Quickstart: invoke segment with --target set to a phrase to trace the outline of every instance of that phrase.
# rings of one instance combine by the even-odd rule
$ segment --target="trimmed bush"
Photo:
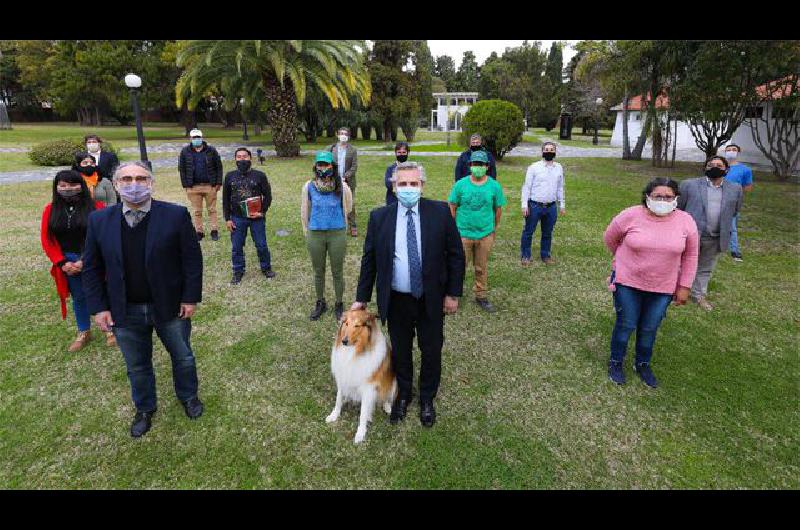
[[[524,121],[522,111],[513,103],[501,100],[482,100],[475,103],[464,116],[462,127],[461,144],[469,146],[469,139],[472,134],[476,133],[481,134],[485,148],[499,161],[521,141],[524,130]]]
[[[74,162],[75,154],[80,151],[85,151],[86,149],[82,139],[60,139],[39,144],[33,147],[29,153],[29,157],[33,163],[42,166],[71,166]],[[112,152],[118,155],[118,149],[113,146],[110,142],[104,141],[101,145],[103,151]]]

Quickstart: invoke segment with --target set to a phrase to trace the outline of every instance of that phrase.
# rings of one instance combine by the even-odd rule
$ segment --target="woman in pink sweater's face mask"
[[[689,214],[677,209],[678,184],[671,179],[657,178],[649,183],[642,194],[642,204],[625,209],[612,220],[604,234],[604,242],[613,256],[610,289],[613,293],[617,319],[612,333],[609,378],[620,385],[625,381],[622,366],[630,336],[636,331],[636,371],[648,386],[655,387],[657,383],[650,366],[657,330],[672,300],[678,305],[686,304],[697,267],[699,237],[695,222]]]

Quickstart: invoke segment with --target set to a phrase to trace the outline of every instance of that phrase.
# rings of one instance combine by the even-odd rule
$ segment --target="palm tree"
[[[371,85],[364,58],[366,48],[363,41],[335,40],[274,41],[268,40],[231,41],[226,40],[190,40],[177,57],[177,65],[185,69],[176,86],[176,101],[179,107],[186,99],[191,110],[203,96],[207,88],[224,80],[228,87],[240,87],[253,95],[256,84],[262,89],[268,101],[267,122],[271,128],[278,157],[299,156],[299,145],[296,139],[298,124],[298,106],[304,103],[309,84],[313,83],[327,98],[333,107],[349,109],[351,95],[366,105],[371,97]]]

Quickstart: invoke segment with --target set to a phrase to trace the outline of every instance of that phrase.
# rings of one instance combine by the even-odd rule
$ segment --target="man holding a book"
[[[234,152],[237,169],[226,174],[223,186],[223,210],[227,228],[231,232],[233,276],[231,282],[232,286],[240,283],[245,271],[244,245],[248,228],[258,253],[262,273],[269,279],[276,276],[271,267],[271,258],[266,239],[265,214],[271,204],[272,199],[270,186],[266,176],[263,172],[251,168],[251,153],[247,148],[241,147]]]

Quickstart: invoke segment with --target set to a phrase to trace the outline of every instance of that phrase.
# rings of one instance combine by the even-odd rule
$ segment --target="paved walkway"
[[[559,145],[558,150],[559,158],[621,158],[623,149],[610,147],[582,147]],[[0,172],[0,185],[17,182],[51,180],[59,170],[69,169],[68,165],[27,171]],[[147,147],[149,153],[156,154],[173,153],[174,157],[161,157],[151,161],[154,169],[177,168],[177,157],[186,142],[164,143]],[[541,154],[541,144],[521,143],[505,156],[539,158]],[[705,155],[700,149],[679,149],[676,154],[676,160],[681,161],[701,162],[705,160]],[[240,147],[243,143],[230,143],[228,144],[214,144],[223,159],[232,160],[236,148]],[[381,149],[377,147],[358,148],[358,154],[365,156],[394,156],[394,151]],[[447,157],[454,158],[461,154],[461,149],[447,152],[414,152],[414,157]],[[0,152],[26,152],[29,148],[0,148]],[[138,146],[120,148],[121,153],[138,153]],[[412,145],[428,145],[440,144],[444,142],[426,141],[413,143]],[[277,156],[274,149],[264,150],[265,155],[269,157]],[[300,155],[305,156],[312,155],[317,151],[311,150],[301,150]],[[651,152],[646,147],[643,153],[643,159],[649,159]],[[253,152],[258,145],[249,145]],[[757,167],[759,169],[772,169]]]

